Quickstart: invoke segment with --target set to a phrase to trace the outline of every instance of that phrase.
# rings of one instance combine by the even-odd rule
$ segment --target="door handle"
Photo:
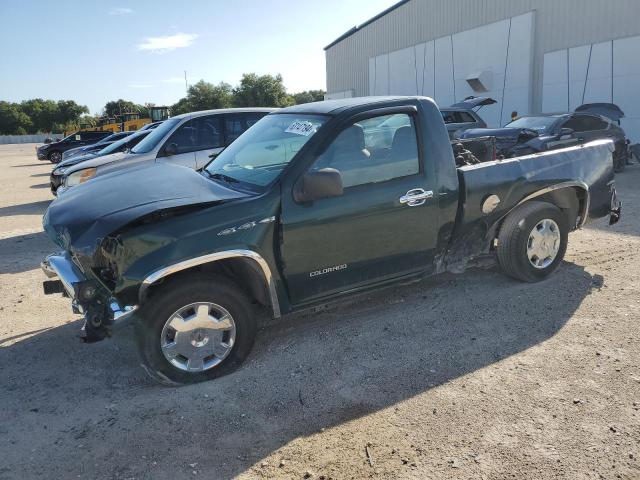
[[[399,198],[399,202],[404,205],[411,206],[417,206],[421,205],[425,203],[427,199],[433,198],[433,191],[426,191],[421,188],[416,188],[410,190],[404,195]]]

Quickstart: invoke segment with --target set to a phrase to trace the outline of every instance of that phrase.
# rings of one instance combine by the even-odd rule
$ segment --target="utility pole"
[[[184,72],[185,83],[185,87],[187,94],[188,92],[188,87],[187,78],[186,69]]]

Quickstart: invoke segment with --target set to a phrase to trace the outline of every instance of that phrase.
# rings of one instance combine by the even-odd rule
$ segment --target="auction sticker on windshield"
[[[304,136],[308,136],[315,131],[315,125],[308,121],[301,121],[297,120],[292,122],[289,126],[285,131],[287,133],[291,133]]]

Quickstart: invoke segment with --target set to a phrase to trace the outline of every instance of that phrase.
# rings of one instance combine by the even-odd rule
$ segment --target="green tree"
[[[292,95],[294,101],[296,105],[301,104],[315,102],[324,100],[324,96],[326,92],[323,90],[306,90],[308,91],[303,91]]]
[[[4,134],[8,135],[13,134],[27,134],[33,127],[31,120],[21,109],[19,104],[4,101],[0,101],[0,134]]]
[[[281,74],[275,76],[269,75],[264,75],[260,76],[254,73],[250,73],[243,75],[239,85],[233,90],[235,106],[242,107],[283,107],[295,104],[293,98],[287,94]]]
[[[44,100],[40,98],[36,98],[20,102],[20,110],[25,113],[30,119],[32,124],[28,131],[29,133],[46,132],[52,131],[57,115],[57,103],[52,100]]]
[[[179,101],[172,105],[170,109],[173,116],[188,113],[191,111],[187,97],[182,97]]]
[[[233,98],[232,89],[229,84],[222,82],[216,85],[201,80],[188,88],[187,96],[183,98],[171,107],[171,111],[172,115],[204,110],[224,108],[230,108],[233,104]]]
[[[89,110],[86,106],[78,105],[75,101],[69,100],[59,100],[57,103],[57,110],[54,117],[54,121],[59,124],[63,124],[71,122],[78,122],[83,114],[88,114]]]
[[[110,101],[106,103],[103,110],[103,114],[108,117],[115,117],[121,114],[128,113],[139,113],[143,117],[148,116],[148,108],[143,105],[140,105],[130,101],[122,99],[119,99],[114,101]]]

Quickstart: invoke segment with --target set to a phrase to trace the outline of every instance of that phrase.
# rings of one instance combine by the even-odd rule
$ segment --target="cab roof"
[[[171,117],[173,119],[177,118],[180,119],[190,117],[196,117],[213,114],[241,113],[262,112],[268,113],[279,110],[275,108],[255,107],[246,108],[235,108],[217,109],[198,111],[182,114]]]
[[[302,104],[284,108],[277,111],[277,114],[293,113],[324,114],[335,115],[350,109],[365,106],[373,106],[377,104],[387,103],[396,101],[417,100],[426,100],[433,101],[427,97],[411,96],[370,96],[368,97],[359,97],[329,100]]]

